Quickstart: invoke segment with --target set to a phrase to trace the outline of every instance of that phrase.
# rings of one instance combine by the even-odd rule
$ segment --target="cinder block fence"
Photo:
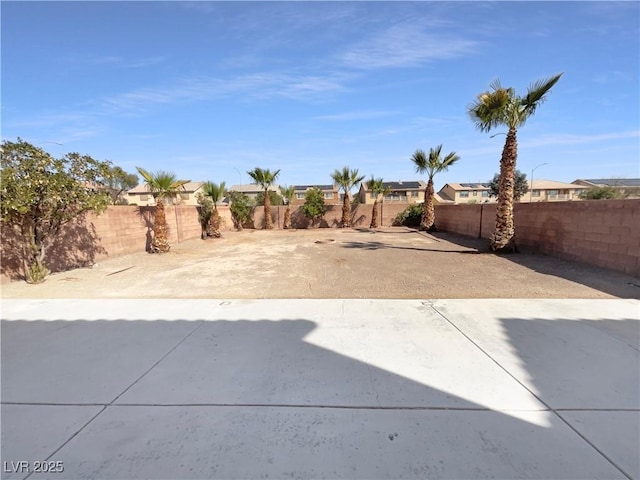
[[[514,212],[517,240],[519,244],[543,253],[616,270],[640,277],[640,199],[515,204]],[[111,206],[101,215],[88,215],[85,219],[67,228],[63,236],[48,251],[48,266],[53,272],[92,264],[104,258],[146,250],[150,243],[154,207]],[[489,238],[494,229],[496,204],[478,204],[474,205],[436,205],[436,221],[438,229],[478,238]],[[201,237],[197,209],[192,206],[166,206],[169,240],[173,244]],[[20,247],[15,234],[9,226],[1,225],[2,282],[22,276]],[[353,227],[366,228],[370,223],[372,205],[360,204],[352,210]],[[384,203],[379,217],[381,226],[391,226],[396,215],[406,208],[406,204]],[[332,228],[339,226],[341,216],[341,205],[331,205],[321,223],[321,227]],[[272,207],[273,228],[282,228],[286,206]],[[233,229],[233,224],[228,207],[219,206],[223,230]],[[293,228],[307,228],[308,222],[297,208],[292,212]],[[254,210],[253,224],[260,229],[264,220],[262,206]]]

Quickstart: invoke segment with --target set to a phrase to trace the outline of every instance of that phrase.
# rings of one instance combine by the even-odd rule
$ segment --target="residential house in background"
[[[490,183],[447,183],[438,193],[441,199],[447,202],[462,203],[495,203],[498,198],[489,196],[490,188]]]
[[[525,194],[520,200],[522,202],[534,202],[557,201],[567,201],[580,200],[580,193],[585,189],[574,184],[542,179],[536,179],[529,182],[530,186],[530,191]]]
[[[293,206],[305,204],[306,194],[307,191],[314,188],[319,188],[323,193],[325,204],[329,205],[341,203],[341,196],[336,185],[294,185],[294,195],[291,204]]]
[[[522,203],[554,201],[565,201],[580,200],[580,194],[584,187],[578,185],[567,183],[541,179],[535,179],[533,182],[529,181],[530,190],[518,200]],[[470,203],[497,203],[497,197],[490,197],[490,183],[447,183],[438,193],[443,199],[452,201],[459,204]]]
[[[384,197],[384,202],[403,203],[422,203],[424,198],[424,194],[427,184],[423,181],[409,181],[387,182],[383,182],[383,187],[390,189],[390,193]],[[358,195],[360,203],[369,204],[373,204],[377,195],[372,192],[367,186],[367,181],[361,183]]]
[[[242,193],[246,195],[255,202],[257,195],[261,192],[263,192],[263,188],[259,185],[254,183],[255,184],[235,185],[231,186],[226,190],[229,192],[233,191]],[[279,195],[281,195],[280,188],[278,185],[271,185],[268,190],[276,192]]]
[[[163,201],[165,205],[197,205],[196,194],[202,190],[204,182],[189,182],[184,185],[179,193],[172,195],[165,196]],[[140,206],[148,206],[156,204],[155,200],[146,183],[142,183],[127,192],[127,200],[128,204],[132,204]]]
[[[611,178],[609,179],[577,179],[571,183],[577,185],[585,189],[601,187],[612,187],[621,190],[625,196],[633,198],[640,198],[640,178]]]

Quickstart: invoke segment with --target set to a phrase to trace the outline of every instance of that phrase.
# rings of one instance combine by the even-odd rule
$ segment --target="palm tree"
[[[281,170],[276,170],[273,174],[270,170],[257,167],[253,170],[247,172],[252,179],[264,189],[265,198],[264,199],[264,228],[269,230],[273,228],[270,210],[269,188],[275,181]]]
[[[349,192],[356,184],[363,180],[364,176],[358,176],[358,169],[351,170],[346,166],[340,171],[336,169],[331,175],[331,177],[336,184],[340,187],[344,194],[342,213],[342,217],[340,225],[341,228],[347,228],[351,227]]]
[[[545,96],[561,77],[561,73],[550,78],[537,81],[531,85],[524,97],[518,96],[513,88],[503,88],[498,80],[491,83],[489,91],[481,93],[468,109],[470,115],[475,124],[476,128],[483,132],[488,132],[497,126],[507,127],[508,131],[500,162],[500,179],[495,231],[490,238],[492,251],[501,252],[517,252],[513,214],[515,174],[517,155],[517,129],[525,124],[526,120],[534,114],[538,106],[545,101]]]
[[[170,246],[167,237],[167,225],[163,199],[178,192],[189,180],[178,180],[173,172],[161,171],[153,173],[147,171],[140,167],[136,167],[138,172],[143,178],[156,201],[155,214],[153,229],[153,236],[151,244],[151,253],[164,253],[170,251]]]
[[[378,228],[378,198],[381,198],[381,204],[383,201],[385,196],[391,192],[391,188],[388,186],[384,186],[383,178],[375,179],[373,175],[367,182],[367,187],[372,193],[374,197],[374,201],[372,211],[370,226],[369,228]]]
[[[294,186],[285,186],[280,189],[282,195],[285,200],[287,205],[284,216],[283,229],[291,229],[291,218],[290,205],[295,193]]]
[[[434,148],[431,148],[428,156],[424,151],[419,149],[413,154],[412,159],[417,172],[422,174],[426,172],[428,176],[428,182],[425,190],[423,204],[420,226],[420,230],[431,231],[436,231],[435,219],[433,178],[437,173],[448,170],[449,167],[458,161],[460,157],[454,152],[449,153],[443,160],[441,157],[442,144]]]
[[[220,238],[222,236],[220,230],[220,217],[217,208],[217,203],[223,199],[225,194],[225,181],[221,182],[219,185],[213,182],[207,181],[203,187],[203,193],[212,200],[214,208],[210,222],[211,228],[210,235],[216,238]]]

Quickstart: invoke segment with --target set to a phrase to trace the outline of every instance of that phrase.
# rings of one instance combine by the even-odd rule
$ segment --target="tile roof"
[[[573,189],[580,188],[580,186],[574,184],[543,179],[533,179],[533,189],[536,190],[561,189]],[[528,181],[530,188],[531,186],[531,180]]]
[[[426,188],[426,183],[421,180],[417,181],[407,181],[387,182],[383,182],[383,187],[389,187],[393,191],[402,191],[411,190],[422,189]],[[362,184],[363,188],[367,191],[371,190],[367,186],[367,181],[363,181]]]
[[[302,191],[306,191],[313,188],[318,188],[323,191],[332,191],[337,190],[337,187],[333,185],[295,185],[293,190],[297,192]]]
[[[595,186],[604,186],[627,187],[640,187],[640,178],[613,178],[605,179],[599,178],[601,179],[578,179],[573,182],[574,184],[579,181],[591,183]]]
[[[245,184],[243,185],[234,185],[228,188],[227,191],[232,191],[250,193],[262,192],[263,188],[257,184]],[[278,192],[280,188],[278,185],[270,185],[269,190]]]

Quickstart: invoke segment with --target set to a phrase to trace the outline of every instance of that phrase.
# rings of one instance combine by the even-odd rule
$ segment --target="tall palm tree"
[[[167,237],[167,225],[164,204],[164,198],[171,195],[175,195],[189,180],[178,180],[173,172],[159,171],[152,173],[140,167],[136,167],[138,172],[146,183],[156,202],[153,230],[153,236],[150,249],[151,253],[164,253],[170,251],[170,246]]]
[[[500,174],[498,203],[495,230],[490,239],[492,250],[498,252],[517,252],[513,214],[515,174],[517,155],[517,131],[545,100],[545,96],[561,77],[562,73],[552,77],[534,82],[529,88],[525,96],[518,96],[513,88],[504,88],[497,79],[490,84],[490,90],[479,94],[476,100],[469,106],[468,111],[477,129],[483,132],[488,132],[499,126],[508,128],[500,162]]]
[[[357,169],[350,170],[346,165],[342,170],[335,170],[331,175],[331,177],[336,184],[340,187],[344,194],[342,213],[342,217],[340,225],[341,228],[347,228],[351,227],[351,219],[349,191],[358,183],[364,179],[364,175],[359,177]]]
[[[372,193],[374,197],[374,201],[372,211],[370,226],[369,228],[378,228],[378,199],[379,197],[382,204],[385,196],[391,192],[391,188],[389,186],[385,186],[384,183],[383,178],[379,178],[375,179],[373,175],[367,182],[367,187]]]
[[[433,178],[437,173],[448,170],[449,167],[457,162],[460,158],[455,152],[451,152],[442,159],[441,156],[442,145],[438,145],[435,149],[431,148],[428,156],[424,151],[419,149],[413,154],[412,159],[417,172],[422,174],[426,172],[428,176],[428,181],[424,196],[422,213],[420,225],[420,230],[433,231],[437,230],[435,223],[434,195]]]
[[[211,228],[210,235],[216,238],[220,238],[222,236],[220,230],[220,218],[219,213],[217,210],[217,203],[223,199],[225,194],[225,181],[221,182],[219,185],[213,182],[207,181],[203,187],[203,193],[212,200],[214,208],[210,222]]]
[[[281,170],[276,170],[273,174],[270,170],[257,167],[253,170],[246,173],[259,185],[264,189],[264,214],[265,218],[264,223],[264,228],[269,230],[273,228],[270,210],[269,188],[275,181]]]
[[[284,216],[283,229],[291,229],[291,218],[290,205],[295,193],[294,186],[285,186],[280,189],[282,195],[286,202],[286,208]]]

